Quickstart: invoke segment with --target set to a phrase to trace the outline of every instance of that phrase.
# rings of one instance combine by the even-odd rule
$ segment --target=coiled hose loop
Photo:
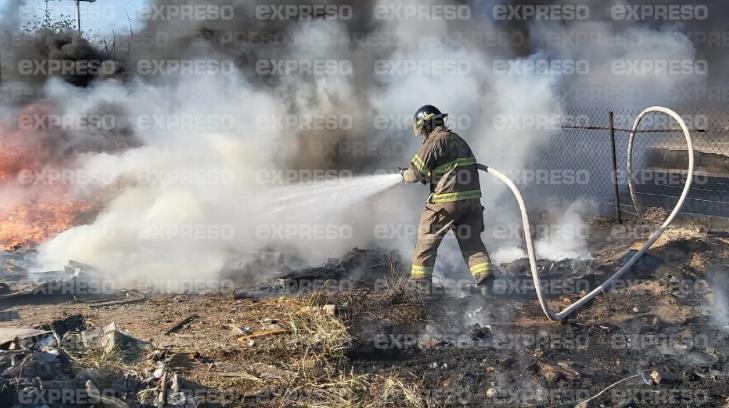
[[[478,164],[477,168],[495,177],[507,185],[512,192],[517,202],[522,217],[525,243],[532,277],[538,300],[545,315],[552,321],[561,321],[599,294],[603,292],[616,280],[631,268],[637,261],[653,244],[664,232],[671,223],[682,207],[692,184],[694,167],[694,151],[690,133],[683,119],[674,111],[664,107],[654,106],[644,110],[639,114],[634,123],[629,137],[627,158],[628,180],[630,195],[638,217],[640,216],[636,199],[634,186],[632,180],[632,166],[633,144],[636,131],[641,121],[647,114],[655,112],[664,113],[676,120],[684,134],[686,139],[688,156],[688,166],[687,179],[682,192],[674,208],[663,223],[631,258],[617,271],[601,284],[581,298],[572,303],[563,310],[556,313],[551,309],[544,297],[537,269],[534,247],[531,236],[531,231],[526,206],[523,197],[513,181],[500,172],[483,164]]]

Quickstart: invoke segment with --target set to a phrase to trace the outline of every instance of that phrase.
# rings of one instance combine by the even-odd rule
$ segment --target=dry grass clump
[[[83,353],[74,353],[73,356],[75,360],[85,367],[92,367],[97,369],[120,368],[131,368],[126,362],[125,353],[121,348],[116,347],[108,351],[107,351],[102,348],[93,348]]]
[[[321,378],[317,382],[310,379],[303,379],[291,384],[273,406],[288,407],[317,408],[384,408],[388,407],[407,408],[422,408],[426,406],[422,396],[422,388],[419,382],[407,382],[394,373],[387,376],[364,374],[357,374],[350,372],[340,372],[325,379]]]
[[[356,289],[351,291],[335,293],[315,293],[309,296],[272,299],[253,304],[240,315],[234,316],[214,328],[219,337],[207,336],[216,348],[201,352],[202,358],[214,358],[217,363],[204,368],[198,360],[193,360],[188,368],[174,368],[184,378],[189,378],[206,388],[232,391],[233,406],[325,408],[345,408],[424,407],[419,379],[406,380],[396,373],[385,376],[355,371],[347,353],[356,346],[357,327],[352,324],[383,318],[410,319],[422,308],[410,302],[400,303],[392,293],[386,297],[384,292],[374,295],[365,290]],[[145,372],[153,362],[149,354],[134,362],[124,360],[129,350],[91,348],[76,351],[71,357],[83,366],[119,372]],[[172,356],[189,351],[178,346],[166,351]],[[209,325],[189,328],[185,335],[194,335],[197,328],[213,329]],[[207,370],[201,375],[201,369]]]
[[[316,408],[355,408],[406,407],[419,408],[424,406],[418,385],[404,381],[394,374],[385,377],[377,375],[355,373],[345,354],[354,341],[347,322],[329,309],[322,307],[323,301],[331,298],[314,295],[305,299],[300,299],[287,305],[288,311],[286,321],[288,334],[270,338],[267,349],[279,356],[278,366],[289,375],[260,384],[270,392],[271,399],[260,406]]]
[[[410,408],[421,408],[425,406],[422,396],[422,389],[418,383],[413,383],[407,384],[398,376],[392,374],[386,377],[379,376],[378,380],[381,384],[381,400],[377,401],[371,404],[365,406],[369,408],[376,408],[388,406],[402,406]]]
[[[322,357],[337,359],[343,357],[343,353],[351,343],[352,339],[344,322],[332,314],[328,312],[322,307],[310,302],[310,303],[293,312],[288,314],[288,324],[291,334],[290,339],[300,345],[310,347]]]

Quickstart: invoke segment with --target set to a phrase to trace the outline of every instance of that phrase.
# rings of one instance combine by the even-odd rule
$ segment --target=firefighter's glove
[[[418,181],[414,171],[414,170],[409,168],[407,169],[403,169],[401,172],[404,182],[409,183],[414,183]]]

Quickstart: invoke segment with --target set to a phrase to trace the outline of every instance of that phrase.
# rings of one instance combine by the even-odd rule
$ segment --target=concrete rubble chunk
[[[118,329],[115,323],[113,322],[102,328],[96,328],[84,330],[80,334],[80,341],[76,335],[67,335],[68,339],[64,339],[64,343],[72,347],[79,347],[80,351],[96,349],[101,349],[106,353],[119,352],[125,360],[135,360],[142,357],[143,354],[151,348],[150,344],[135,338],[130,334]]]
[[[101,345],[105,353],[110,353],[116,351],[121,351],[126,359],[135,359],[141,357],[144,351],[148,349],[149,345],[146,343],[133,337],[129,334],[118,329],[117,328],[114,322],[113,322],[102,329],[102,339]]]

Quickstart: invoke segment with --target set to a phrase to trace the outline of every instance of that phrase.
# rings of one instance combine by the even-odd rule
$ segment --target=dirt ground
[[[520,279],[490,293],[450,296],[435,293],[428,296],[407,294],[402,279],[394,275],[387,290],[356,289],[297,296],[234,299],[230,293],[207,295],[148,295],[134,302],[104,305],[77,299],[57,299],[40,302],[32,298],[4,302],[1,309],[13,318],[0,323],[0,327],[40,327],[51,322],[81,314],[88,327],[102,327],[114,321],[119,329],[151,344],[151,351],[134,363],[80,356],[74,364],[101,372],[99,381],[110,386],[119,375],[143,378],[161,362],[180,376],[200,406],[333,407],[578,406],[690,406],[729,407],[729,330],[720,312],[725,305],[723,287],[729,268],[729,240],[722,234],[687,226],[672,228],[615,288],[603,294],[565,322],[550,322],[545,318],[529,284],[528,264],[523,260],[502,266],[498,276]],[[624,248],[637,248],[645,237],[627,236],[615,239],[615,225],[597,222],[591,228],[591,242],[596,258],[590,261],[539,262],[546,281],[564,284],[547,292],[551,307],[560,310],[599,282],[623,259]],[[188,323],[165,333],[187,317]],[[132,395],[119,396],[129,402]]]

